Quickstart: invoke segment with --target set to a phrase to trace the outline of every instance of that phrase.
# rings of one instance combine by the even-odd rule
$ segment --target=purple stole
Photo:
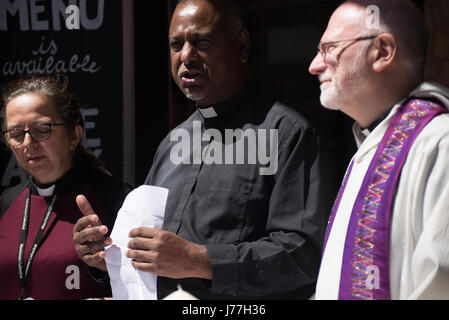
[[[339,299],[347,300],[352,299],[372,300],[376,299],[385,300],[390,300],[389,262],[390,216],[393,203],[393,199],[401,170],[411,147],[416,138],[425,126],[436,116],[448,110],[434,102],[416,99],[412,99],[401,105],[393,117],[380,143],[367,171],[353,208],[346,236],[342,265],[339,293]],[[332,211],[325,237],[325,247],[337,211],[353,165],[352,162],[348,169]]]

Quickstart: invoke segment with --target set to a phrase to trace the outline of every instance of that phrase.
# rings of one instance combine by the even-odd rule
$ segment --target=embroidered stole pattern
[[[409,151],[416,138],[428,122],[438,115],[448,110],[433,102],[416,99],[408,101],[401,105],[393,117],[385,134],[371,162],[354,205],[350,220],[345,242],[340,283],[339,299],[390,299],[389,268],[390,215],[394,196],[400,173]],[[353,164],[351,163],[333,208],[325,240],[327,241],[338,207],[349,177]]]

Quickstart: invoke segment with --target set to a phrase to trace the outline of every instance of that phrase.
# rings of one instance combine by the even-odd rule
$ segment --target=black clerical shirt
[[[212,280],[158,278],[158,297],[162,298],[176,290],[178,283],[184,289],[200,299],[277,299],[309,298],[313,291],[319,267],[323,235],[331,205],[336,194],[326,186],[331,185],[323,173],[330,166],[321,162],[319,142],[315,131],[300,114],[282,103],[255,95],[249,87],[245,87],[228,100],[205,110],[198,110],[164,139],[157,150],[153,165],[146,180],[146,184],[169,188],[163,228],[195,243],[206,245],[212,268]],[[269,164],[263,157],[263,152],[271,159]]]

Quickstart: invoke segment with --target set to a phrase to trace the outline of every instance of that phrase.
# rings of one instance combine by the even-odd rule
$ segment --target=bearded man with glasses
[[[435,83],[423,82],[423,77],[428,38],[424,21],[417,7],[410,0],[354,0],[345,2],[334,12],[318,47],[319,51],[310,66],[309,72],[318,76],[321,86],[321,102],[324,107],[342,111],[356,121],[353,131],[359,149],[351,161],[333,209],[326,234],[323,255],[316,288],[315,299],[449,299],[449,227],[449,172],[447,168],[449,157],[449,90]],[[368,7],[376,6],[380,15],[380,28],[372,28],[369,23],[372,13]]]

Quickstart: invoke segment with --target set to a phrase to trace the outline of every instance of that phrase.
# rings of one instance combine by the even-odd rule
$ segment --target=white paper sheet
[[[161,229],[162,225],[168,193],[168,189],[152,186],[144,185],[137,188],[128,194],[118,214],[111,234],[112,244],[105,248],[105,258],[109,274],[113,297],[116,300],[157,300],[157,276],[149,273],[137,270],[131,265],[131,260],[125,256],[130,239],[128,235],[130,231],[134,228],[142,226]]]

